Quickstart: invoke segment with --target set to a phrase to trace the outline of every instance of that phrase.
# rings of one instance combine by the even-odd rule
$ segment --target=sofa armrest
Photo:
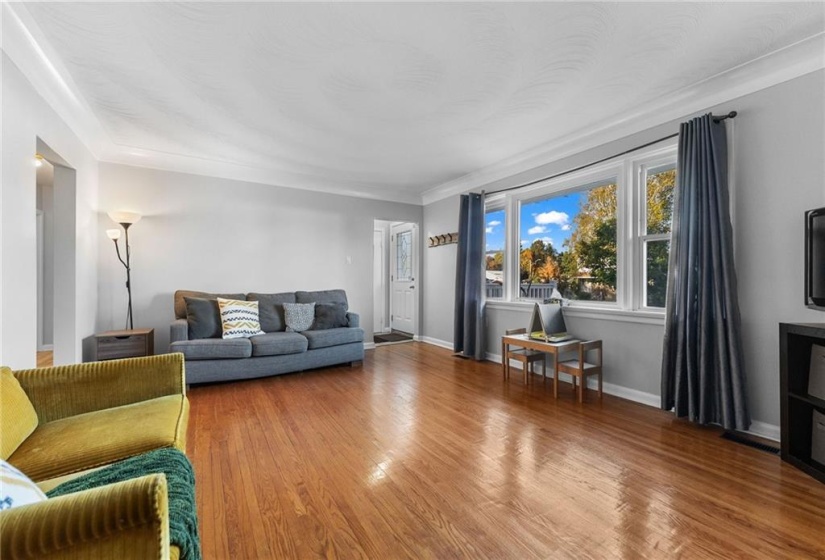
[[[76,415],[139,402],[168,395],[185,394],[184,362],[182,353],[87,363],[17,371],[13,372],[37,412],[40,424]]]
[[[352,312],[347,311],[348,327],[360,327],[360,318],[359,314]]]
[[[177,319],[171,323],[170,328],[170,343],[188,340],[188,323],[186,319]]]
[[[167,483],[164,474],[153,474],[0,512],[0,555],[4,560],[38,558],[112,558],[125,559],[168,558],[170,552]]]

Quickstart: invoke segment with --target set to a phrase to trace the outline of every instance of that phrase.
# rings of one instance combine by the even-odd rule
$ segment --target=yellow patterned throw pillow
[[[217,298],[220,311],[222,326],[222,339],[243,338],[248,338],[255,335],[266,334],[260,329],[258,301],[246,301]]]

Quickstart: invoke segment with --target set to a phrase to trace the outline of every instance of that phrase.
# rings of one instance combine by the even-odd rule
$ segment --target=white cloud
[[[539,241],[539,240],[545,243],[546,244],[554,245],[553,240],[549,237],[543,237],[539,238],[536,238],[532,241]]]
[[[501,221],[495,220],[493,220],[487,223],[488,226],[492,226],[492,227],[496,226],[501,225]]]
[[[571,228],[570,224],[564,224],[566,225],[562,225],[561,228],[563,231],[567,231],[571,229]]]
[[[528,229],[528,234],[531,235],[535,235],[540,233],[544,233],[547,230],[546,226],[539,225]]]
[[[535,216],[535,223],[543,225],[551,224],[563,227],[569,224],[570,217],[566,212],[550,211],[548,212],[540,213]]]
[[[485,229],[486,233],[491,234],[489,233],[493,233],[493,227],[488,227],[486,228]]]
[[[530,244],[529,240],[523,239],[521,240],[520,241],[521,245],[525,247],[529,245]]]

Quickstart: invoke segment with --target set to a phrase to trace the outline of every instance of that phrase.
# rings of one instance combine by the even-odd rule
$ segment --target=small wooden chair
[[[579,343],[579,356],[578,360],[569,360],[558,363],[556,367],[556,376],[559,372],[563,372],[573,376],[573,386],[575,392],[577,379],[579,380],[578,395],[579,402],[583,402],[587,379],[588,376],[594,375],[598,375],[598,394],[600,399],[603,394],[602,365],[602,340],[594,340]],[[589,350],[597,354],[597,362],[593,363],[587,362],[587,357]]]
[[[529,373],[535,373],[534,363],[541,362],[542,366],[542,375],[546,380],[546,366],[545,355],[543,352],[522,348],[515,349],[509,349],[505,357],[506,363],[504,370],[505,379],[509,378],[509,360],[514,359],[521,362],[524,375],[524,383],[528,384],[528,364],[529,366]],[[522,334],[526,334],[526,328],[508,329],[505,333],[508,336]]]

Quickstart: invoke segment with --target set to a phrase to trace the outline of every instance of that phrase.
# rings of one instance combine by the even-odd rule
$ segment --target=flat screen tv
[[[805,302],[808,307],[825,310],[825,207],[806,212],[805,259]]]

